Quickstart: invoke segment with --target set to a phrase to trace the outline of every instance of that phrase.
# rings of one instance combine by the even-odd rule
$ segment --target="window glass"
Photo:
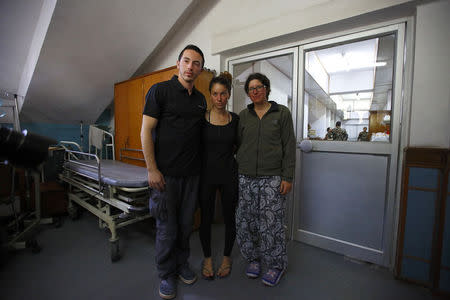
[[[303,137],[318,140],[364,142],[390,142],[390,127],[392,100],[393,74],[395,43],[395,34],[378,37],[305,52],[304,73],[305,77],[304,90],[304,128]]]
[[[14,126],[14,112],[13,108],[14,107],[1,105],[3,102],[7,102],[1,99],[0,100],[0,128],[6,127],[7,128],[11,128],[11,130]]]
[[[292,107],[293,68],[293,53],[285,55],[267,58],[233,65],[233,111],[238,113],[248,106],[251,102],[244,89],[245,81],[250,74],[258,72],[264,74],[269,78],[271,86],[271,91],[269,95],[269,99],[278,103],[287,106],[291,111]]]

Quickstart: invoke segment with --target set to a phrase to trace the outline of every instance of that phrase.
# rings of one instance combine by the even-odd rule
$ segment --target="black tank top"
[[[202,182],[214,184],[218,184],[229,183],[232,179],[232,178],[237,176],[237,164],[234,156],[237,144],[238,116],[237,114],[230,112],[231,117],[229,123],[225,125],[213,125],[208,120],[203,128],[202,136],[203,140],[203,157],[202,172],[203,178]]]

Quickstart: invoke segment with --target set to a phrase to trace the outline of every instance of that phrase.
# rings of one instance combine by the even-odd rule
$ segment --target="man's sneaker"
[[[260,276],[261,268],[260,263],[257,261],[252,261],[248,266],[246,270],[246,275],[250,278],[256,278]]]
[[[197,277],[195,273],[190,269],[188,265],[181,267],[178,272],[178,273],[180,280],[189,285],[194,283],[197,279]]]
[[[164,299],[171,299],[175,298],[176,294],[176,282],[175,277],[171,276],[166,279],[162,279],[160,283],[159,292],[160,297]]]
[[[270,286],[274,286],[277,285],[282,276],[284,272],[283,270],[277,269],[269,269],[264,275],[262,278],[262,282],[266,285]]]

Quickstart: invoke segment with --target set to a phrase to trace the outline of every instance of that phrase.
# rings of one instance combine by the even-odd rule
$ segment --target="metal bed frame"
[[[68,192],[68,213],[71,218],[75,220],[79,217],[79,206],[84,208],[99,218],[99,228],[109,228],[111,233],[110,242],[111,262],[118,261],[121,257],[119,242],[119,238],[117,234],[117,229],[149,218],[151,217],[148,210],[148,202],[149,190],[148,183],[143,184],[141,179],[140,186],[132,185],[125,186],[112,182],[105,174],[109,169],[122,167],[143,172],[143,168],[111,160],[102,160],[95,154],[78,151],[82,148],[77,144],[73,142],[61,141],[60,144],[65,150],[65,161],[63,165],[63,172],[59,175],[61,180],[67,183],[69,187]],[[69,150],[70,145],[75,147],[79,150]]]

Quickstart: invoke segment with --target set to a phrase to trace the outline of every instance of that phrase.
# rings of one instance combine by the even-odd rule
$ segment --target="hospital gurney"
[[[114,262],[120,259],[119,239],[117,235],[116,229],[151,217],[148,210],[148,199],[149,191],[146,168],[136,166],[117,161],[99,159],[97,154],[82,152],[77,144],[72,142],[60,142],[61,147],[65,148],[65,159],[63,165],[63,171],[60,175],[60,179],[69,185],[68,196],[69,201],[68,210],[69,216],[73,219],[77,218],[79,214],[78,207],[75,203],[91,212],[99,218],[99,228],[108,228],[111,233],[110,243],[111,247],[111,260]],[[75,146],[78,150],[71,150]]]

